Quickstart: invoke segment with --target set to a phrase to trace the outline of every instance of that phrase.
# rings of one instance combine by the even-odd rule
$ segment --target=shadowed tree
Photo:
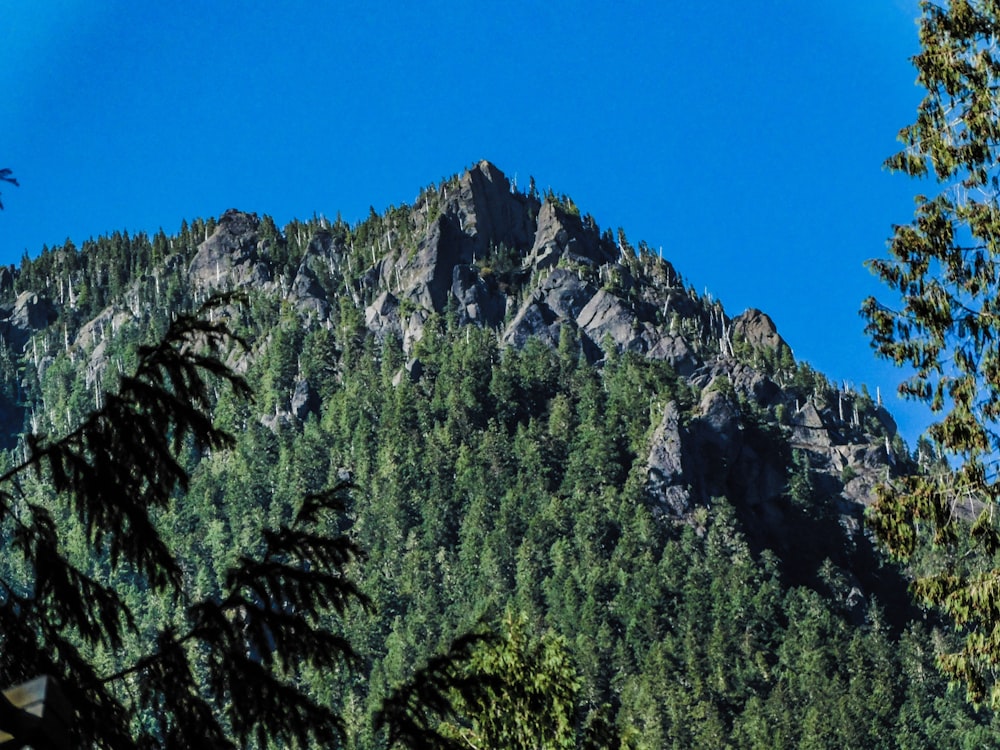
[[[42,673],[57,676],[74,711],[73,746],[203,748],[266,747],[272,740],[291,747],[339,746],[343,739],[343,724],[334,709],[312,701],[299,680],[303,669],[333,670],[356,658],[348,642],[331,631],[329,615],[368,601],[345,576],[345,568],[360,552],[348,538],[330,531],[344,508],[346,486],[302,499],[289,525],[264,531],[256,554],[245,553],[227,573],[222,590],[195,601],[179,558],[164,540],[156,520],[175,493],[188,488],[183,453],[224,449],[234,440],[212,424],[209,392],[221,379],[243,398],[250,396],[245,382],[218,360],[223,348],[237,343],[221,323],[209,323],[199,316],[181,315],[173,322],[161,344],[139,349],[138,368],[77,429],[56,439],[33,435],[26,443],[24,461],[0,476],[0,538],[6,539],[0,587],[0,680],[9,685]],[[174,613],[150,632],[139,627],[137,618],[115,586],[124,580],[166,600]],[[73,518],[85,532],[83,557],[71,555],[61,519]],[[0,716],[0,729],[18,731]]]
[[[387,729],[388,745],[453,750],[472,748],[538,749],[628,747],[599,709],[584,718],[580,694],[580,681],[564,639],[549,631],[532,637],[525,617],[506,613],[498,634],[471,634],[457,638],[446,653],[433,658],[404,685],[393,691],[383,702],[375,726]]]

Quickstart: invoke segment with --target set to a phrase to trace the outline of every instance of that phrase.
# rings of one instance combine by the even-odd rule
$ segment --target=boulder
[[[307,380],[298,380],[295,385],[290,404],[291,408],[291,414],[301,422],[306,420],[310,414],[318,414],[321,405],[319,396]]]

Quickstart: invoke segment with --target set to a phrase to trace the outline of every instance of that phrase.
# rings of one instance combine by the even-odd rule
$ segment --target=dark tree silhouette
[[[234,438],[212,425],[209,392],[221,380],[243,397],[251,396],[245,382],[219,360],[223,349],[239,342],[221,323],[210,323],[200,314],[178,316],[160,344],[140,349],[138,368],[76,430],[60,438],[30,437],[24,462],[0,475],[0,538],[4,539],[5,573],[0,578],[0,678],[7,686],[43,673],[57,677],[75,713],[72,745],[114,748],[232,748],[277,741],[290,747],[339,746],[344,728],[335,710],[312,700],[296,681],[302,665],[329,670],[356,659],[350,645],[328,628],[330,614],[342,614],[349,605],[368,602],[345,575],[345,566],[360,553],[347,537],[329,531],[343,510],[347,486],[304,498],[290,524],[263,534],[261,555],[242,557],[226,576],[224,590],[205,600],[193,600],[177,557],[158,532],[156,517],[189,482],[179,454],[184,450],[218,450],[230,445]],[[143,642],[135,616],[111,582],[126,579],[174,602],[181,615],[162,625],[139,657],[111,668],[97,666],[93,653],[119,654],[126,642]],[[58,518],[74,514],[85,531],[91,566],[72,559]],[[12,734],[19,729],[0,715],[0,728]],[[44,503],[38,501],[38,485],[48,488]]]
[[[13,171],[9,168],[2,168],[0,171],[0,180],[11,184],[15,186],[19,186],[18,181],[13,176]],[[0,201],[0,211],[4,208],[2,201]]]

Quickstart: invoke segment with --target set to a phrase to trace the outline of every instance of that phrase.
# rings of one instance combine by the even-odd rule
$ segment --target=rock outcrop
[[[231,208],[221,216],[213,233],[201,244],[189,267],[189,276],[192,287],[202,292],[226,291],[251,286],[259,287],[271,281],[271,270],[258,253],[258,230],[260,222],[256,214],[241,212]]]
[[[375,225],[381,235],[366,234],[369,246],[345,264],[351,250],[324,227],[310,239],[288,294],[305,316],[321,322],[329,320],[334,297],[347,292],[363,309],[364,326],[379,342],[392,334],[410,354],[431,315],[450,315],[457,324],[495,328],[504,346],[522,347],[533,338],[557,348],[564,328],[571,329],[588,361],[600,363],[609,348],[668,363],[702,395],[690,414],[673,402],[650,440],[647,496],[659,514],[682,519],[721,494],[747,509],[763,531],[776,533],[786,521],[789,459],[760,424],[760,414],[781,414],[786,438],[824,477],[824,488],[844,499],[847,516],[869,500],[871,488],[892,460],[883,436],[896,434],[889,414],[876,417],[884,435],[872,439],[841,412],[804,393],[788,389],[773,372],[761,366],[795,368],[790,349],[767,314],[755,308],[729,319],[720,304],[695,294],[668,260],[650,255],[636,255],[625,242],[614,242],[569,202],[549,197],[542,200],[514,191],[500,169],[482,161],[457,178],[446,182],[411,213],[412,236],[398,214]],[[255,216],[228,211],[190,265],[196,284],[229,288],[270,281],[266,257],[259,252]],[[393,381],[421,379],[421,363],[411,358]],[[306,407],[300,393],[294,417]],[[353,268],[360,256],[370,267]]]
[[[598,266],[613,262],[617,256],[614,248],[603,244],[595,227],[585,228],[579,215],[569,211],[554,201],[546,201],[541,205],[538,215],[534,241],[528,257],[529,264],[540,269],[546,268],[556,265],[561,259],[567,262]]]
[[[467,239],[466,243],[475,257],[482,258],[498,247],[522,248],[531,244],[535,235],[535,227],[529,215],[534,201],[523,194],[512,192],[509,180],[497,167],[487,161],[482,161],[460,177],[458,194],[450,204],[448,212],[457,217],[460,229]]]
[[[779,351],[783,347],[787,347],[786,343],[778,333],[773,321],[768,315],[752,307],[732,320],[732,335],[734,339],[745,341],[754,347]]]
[[[30,290],[20,293],[10,308],[0,308],[0,334],[7,345],[17,352],[22,351],[27,342],[33,334],[42,330],[55,321],[59,314],[52,301]]]
[[[650,450],[647,462],[648,470],[647,489],[654,508],[657,512],[677,518],[683,518],[692,508],[692,500],[691,493],[684,470],[684,439],[681,429],[681,415],[677,403],[672,401],[667,404],[660,422],[652,437]]]
[[[321,321],[328,320],[331,311],[328,291],[320,281],[321,276],[332,276],[334,258],[342,254],[344,250],[342,246],[329,231],[321,230],[311,239],[299,265],[291,289],[291,296],[301,310]]]

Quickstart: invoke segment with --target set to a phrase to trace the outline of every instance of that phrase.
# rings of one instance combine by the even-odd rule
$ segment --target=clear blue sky
[[[279,222],[321,213],[354,222],[375,209],[413,200],[421,188],[486,157],[523,185],[534,175],[539,186],[568,194],[603,227],[623,227],[634,244],[643,239],[662,252],[699,291],[708,289],[733,315],[752,305],[770,313],[797,355],[833,378],[892,392],[901,375],[871,355],[857,311],[864,297],[881,289],[861,263],[884,252],[892,224],[909,221],[916,184],[880,169],[921,98],[908,57],[916,52],[916,0],[692,2],[478,2],[366,3],[233,1],[154,3],[114,0],[6,0],[0,18],[1,166],[13,167],[22,187],[2,187],[0,262],[10,263],[50,245],[122,229],[175,232],[184,218],[216,216],[229,207],[271,214]],[[911,446],[923,420],[916,411],[890,403]]]

